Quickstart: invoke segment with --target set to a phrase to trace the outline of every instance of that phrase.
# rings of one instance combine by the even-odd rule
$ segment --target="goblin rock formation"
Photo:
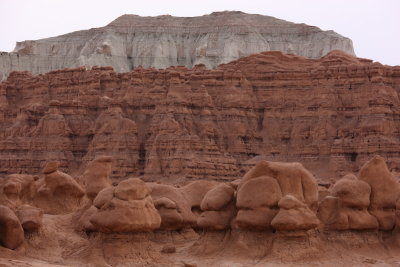
[[[299,161],[318,178],[342,177],[349,171],[358,172],[363,162],[378,153],[387,159],[389,169],[400,171],[400,139],[398,117],[400,113],[398,91],[400,87],[400,67],[385,66],[365,59],[356,58],[335,50],[318,60],[274,52],[253,55],[210,70],[200,65],[190,70],[183,67],[175,67],[162,70],[138,68],[131,72],[118,74],[108,67],[87,70],[83,68],[54,71],[44,75],[34,76],[26,72],[13,72],[5,82],[0,84],[0,174],[24,173],[39,174],[47,160],[58,160],[62,169],[72,175],[82,175],[85,165],[99,155],[113,155],[115,167],[110,176],[115,180],[141,175],[147,181],[183,181],[191,179],[233,180],[240,177],[259,160]]]
[[[153,200],[150,196],[150,190],[142,180],[135,178],[131,178],[120,182],[117,186],[110,189],[107,188],[100,192],[94,201],[94,205],[99,209],[90,217],[90,221],[93,225],[95,229],[101,232],[120,232],[151,231],[160,227],[161,222],[161,218],[154,206]],[[102,193],[104,191],[107,193]]]
[[[47,213],[51,214],[68,213],[74,210],[79,206],[82,199],[85,194],[84,190],[82,188],[74,178],[58,169],[59,163],[58,161],[55,161],[47,163],[43,171],[44,177],[37,180],[36,184],[37,186],[37,191],[34,198],[34,204],[42,209]]]
[[[176,242],[187,242],[184,233],[193,229],[214,233],[220,231],[224,232],[228,230],[229,235],[243,235],[239,240],[241,250],[247,233],[255,230],[259,233],[277,231],[285,235],[305,236],[312,235],[314,239],[327,234],[311,229],[338,230],[342,231],[357,230],[384,230],[388,241],[379,241],[389,245],[400,241],[398,236],[399,224],[400,183],[387,168],[386,164],[382,157],[376,156],[364,164],[358,175],[348,174],[333,185],[327,191],[327,195],[318,202],[318,187],[315,177],[299,163],[291,163],[260,161],[237,182],[220,182],[201,180],[188,183],[183,186],[175,186],[158,183],[147,183],[137,178],[131,178],[121,181],[115,186],[109,185],[109,171],[115,168],[110,164],[114,160],[108,156],[101,156],[88,163],[85,173],[89,184],[93,182],[94,170],[98,168],[97,174],[105,187],[93,196],[93,187],[86,187],[86,201],[76,202],[76,196],[82,197],[81,190],[76,179],[58,170],[59,162],[53,161],[46,164],[42,177],[33,178],[27,175],[9,175],[0,185],[2,189],[0,203],[0,244],[10,249],[16,249],[21,246],[35,250],[35,240],[46,238],[49,230],[57,227],[51,223],[54,219],[60,232],[74,230],[68,235],[78,235],[82,238],[89,233],[96,234],[96,238],[86,237],[87,247],[95,247],[108,238],[125,239],[124,233],[137,233],[150,232],[167,236],[177,233],[182,236]],[[38,204],[34,201],[29,204],[23,202],[43,196],[43,178],[48,191],[61,193],[56,189],[62,187],[68,194],[54,195],[47,200],[49,205]],[[32,190],[12,190],[16,194],[11,206],[9,199],[9,189],[12,182],[16,189],[33,182]],[[161,253],[178,253],[173,245],[167,244],[162,247]],[[139,242],[143,243],[147,239],[154,239],[153,235],[142,235]],[[224,243],[228,240],[234,244],[235,240],[225,236]],[[193,249],[199,246],[201,239],[193,244]],[[358,235],[362,235],[362,231],[357,231]],[[65,203],[63,208],[60,198]],[[196,234],[190,238],[197,239]],[[71,207],[72,202],[78,203]],[[130,242],[124,241],[125,246]],[[53,201],[57,205],[50,205]]]
[[[311,209],[317,209],[318,191],[315,177],[310,173],[299,163],[287,163],[260,161],[257,165],[250,170],[243,178],[238,187],[237,199],[236,204],[239,211],[236,219],[236,223],[239,228],[248,229],[268,229],[272,228],[280,230],[305,230],[315,228],[319,223],[318,219]]]
[[[204,64],[209,68],[252,54],[267,51],[280,51],[312,58],[318,58],[326,54],[331,50],[338,49],[354,55],[352,41],[332,31],[323,31],[319,28],[302,24],[297,24],[267,16],[248,14],[240,12],[216,12],[211,14],[198,17],[174,17],[167,15],[155,17],[142,17],[135,15],[123,15],[104,27],[70,33],[61,36],[33,41],[18,42],[13,52],[0,54],[0,81],[12,71],[17,70],[26,70],[35,74],[44,73],[52,70],[82,66],[111,66],[118,72],[127,72],[138,66],[161,68],[180,65],[190,68],[197,64]]]
[[[394,227],[396,218],[395,219],[396,202],[400,197],[400,185],[396,179],[389,170],[384,159],[380,156],[376,156],[364,164],[360,171],[359,179],[369,184],[371,188],[370,206],[369,210],[372,215],[378,219],[380,230],[389,230]]]
[[[356,230],[375,229],[378,227],[378,222],[376,217],[372,216],[368,210],[370,205],[371,187],[366,182],[359,180],[356,176],[349,174],[337,181],[331,190],[331,195],[325,197],[319,205],[318,215],[328,228],[333,229],[352,229]]]
[[[121,181],[116,185],[110,185],[109,173],[118,167],[110,156],[100,156],[87,164],[84,181],[60,171],[58,161],[48,162],[40,176],[13,174],[0,181],[0,263],[7,259],[5,266],[24,266],[24,260],[43,267],[49,262],[64,263],[71,266],[117,266],[121,264],[171,266],[184,262],[195,257],[202,261],[206,260],[213,266],[221,266],[220,261],[245,261],[243,267],[254,261],[255,255],[260,261],[268,255],[268,264],[275,258],[280,258],[280,262],[288,260],[283,251],[288,250],[297,266],[299,260],[316,263],[311,257],[318,257],[352,253],[350,263],[375,263],[373,259],[365,259],[366,251],[371,258],[376,250],[377,255],[389,255],[384,263],[397,263],[400,246],[400,183],[388,169],[382,157],[376,156],[364,164],[358,175],[348,174],[325,191],[326,197],[320,197],[315,177],[299,163],[260,161],[239,180],[232,182],[222,182],[199,180],[176,186],[157,183],[146,183],[138,178],[129,178]],[[69,194],[49,194],[48,202],[56,201],[56,205],[36,205],[34,200],[43,194],[43,182],[50,192],[59,192],[56,188],[61,188]],[[76,198],[82,194],[78,181],[86,183],[84,201],[76,202]],[[103,189],[87,186],[96,181],[96,176]],[[353,258],[358,255],[354,247],[358,247],[362,252],[361,260]],[[64,200],[64,208],[59,200]],[[9,258],[18,257],[18,261]]]

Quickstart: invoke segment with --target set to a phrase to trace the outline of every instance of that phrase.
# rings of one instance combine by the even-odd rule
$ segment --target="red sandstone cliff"
[[[320,178],[338,177],[343,170],[357,171],[364,162],[373,155],[380,154],[386,158],[391,169],[400,169],[400,109],[398,93],[400,89],[400,67],[390,67],[335,51],[317,60],[274,52],[267,52],[246,57],[211,70],[198,66],[190,70],[183,67],[173,67],[163,70],[137,68],[131,72],[119,74],[106,67],[87,70],[83,68],[55,71],[35,77],[26,72],[13,72],[6,81],[0,84],[0,174],[13,173],[39,173],[46,160],[61,160],[61,168],[71,173],[80,173],[88,161],[101,154],[111,155],[115,158],[114,178],[122,178],[132,175],[142,175],[148,180],[162,179],[177,181],[194,178],[229,180],[238,178],[260,158],[283,161],[300,161]]]

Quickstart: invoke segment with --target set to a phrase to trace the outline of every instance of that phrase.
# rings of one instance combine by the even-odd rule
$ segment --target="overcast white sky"
[[[135,14],[143,16],[154,16],[168,14],[175,16],[197,16],[211,13],[215,11],[234,10],[258,14],[268,15],[298,23],[304,23],[318,27],[324,30],[332,30],[352,39],[357,56],[368,58],[390,65],[400,65],[400,0],[274,0],[194,0],[142,0],[138,1],[130,0],[34,0],[0,0],[0,51],[13,51],[16,41],[33,40],[59,35],[78,30],[104,26],[122,14]]]

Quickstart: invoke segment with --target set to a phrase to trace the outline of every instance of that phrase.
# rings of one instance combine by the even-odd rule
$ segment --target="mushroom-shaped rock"
[[[384,230],[392,230],[395,224],[395,212],[396,202],[400,195],[400,184],[395,179],[389,170],[384,159],[380,156],[376,156],[364,164],[360,171],[359,179],[369,184],[371,188],[371,192],[369,212],[376,217],[379,223],[379,229]]]
[[[261,160],[248,172],[244,176],[238,190],[249,180],[262,176],[267,176],[276,179],[283,195],[287,195],[289,194],[295,197],[302,202],[306,203],[311,209],[316,210],[318,198],[318,186],[315,177],[299,163],[272,162]]]
[[[85,183],[86,189],[86,193],[89,199],[94,200],[98,193],[103,189],[107,187],[111,186],[111,181],[109,177],[112,169],[112,157],[108,156],[99,156],[92,161],[88,163],[85,169],[84,176]]]
[[[370,203],[370,198],[371,188],[366,182],[359,180],[353,174],[348,174],[337,182],[335,184],[332,189],[332,196],[325,197],[320,203],[318,211],[318,216],[325,226],[331,229],[341,230],[354,229],[352,230],[374,229],[378,229],[378,220],[367,211]]]
[[[104,204],[91,216],[90,221],[97,231],[108,233],[113,232],[136,232],[151,231],[160,227],[161,221],[160,216],[155,207],[152,199],[149,195],[150,191],[142,180],[135,178],[130,178],[119,184],[115,188],[113,195],[113,197]],[[95,199],[95,203],[102,202]],[[100,193],[97,197],[102,197]],[[117,194],[116,192],[120,192],[122,194]]]
[[[6,206],[0,205],[0,244],[5,247],[11,249],[15,249],[23,243],[24,239],[24,232],[22,227],[18,218],[12,210]]]
[[[319,221],[314,212],[304,203],[300,201],[295,197],[291,195],[286,195],[279,201],[278,205],[280,209],[278,213],[274,218],[271,223],[272,227],[278,230],[307,230],[312,229],[318,227]]]
[[[47,171],[44,178],[37,181],[37,185],[38,189],[34,199],[34,204],[46,213],[53,214],[59,214],[71,212],[77,209],[84,195],[84,191],[78,183],[69,175],[58,170],[49,173],[48,170],[55,170],[47,166],[48,165],[57,165],[50,161],[43,169]]]
[[[266,176],[261,176],[256,178],[250,179],[243,183],[239,188],[237,195],[236,206],[238,209],[238,213],[235,222],[237,227],[244,229],[267,229],[271,228],[271,221],[278,212],[277,207],[278,201],[281,199],[282,195],[279,185],[276,179]]]
[[[16,211],[16,214],[24,230],[29,232],[33,232],[38,231],[38,230],[42,225],[43,211],[39,208],[27,205],[24,205],[19,207]]]

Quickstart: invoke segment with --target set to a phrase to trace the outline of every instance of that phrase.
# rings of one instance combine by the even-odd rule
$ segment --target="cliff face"
[[[399,130],[400,104],[398,93],[400,89],[400,67],[389,67],[364,59],[356,58],[335,50],[318,60],[274,52],[267,52],[246,57],[211,70],[200,65],[193,68],[173,67],[163,70],[137,68],[133,71],[120,74],[106,67],[87,70],[83,68],[59,70],[35,77],[26,72],[14,72],[0,87],[0,173],[39,173],[45,161],[60,160],[62,168],[73,174],[82,171],[82,167],[96,156],[104,154],[113,156],[116,161],[112,178],[122,178],[132,175],[143,175],[146,180],[164,179],[177,181],[200,178],[222,180],[237,179],[259,159],[301,162],[319,178],[339,177],[343,171],[356,171],[371,155],[380,154],[386,158],[390,169],[400,169],[400,134]]]
[[[197,64],[202,63],[208,68],[213,68],[222,63],[226,63],[244,56],[265,51],[271,51],[275,50],[317,59],[332,50],[338,49],[354,55],[352,41],[332,31],[323,31],[319,28],[302,24],[297,24],[267,16],[248,14],[240,12],[216,12],[211,14],[198,17],[174,17],[170,16],[144,17],[133,15],[123,15],[105,27],[75,32],[56,37],[32,41],[19,42],[12,53],[0,53],[0,80],[5,78],[13,70],[25,70],[37,74],[59,69],[83,66],[111,66],[118,72],[127,72],[138,66],[161,68],[180,65],[190,68]]]

